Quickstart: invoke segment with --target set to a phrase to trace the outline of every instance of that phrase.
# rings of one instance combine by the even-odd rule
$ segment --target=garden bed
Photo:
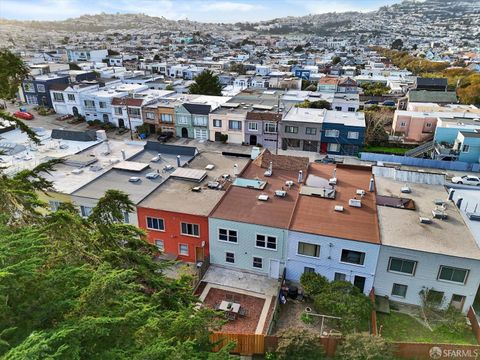
[[[403,313],[397,311],[393,311],[389,314],[377,313],[377,325],[380,333],[386,340],[400,342],[444,343],[457,344],[471,344],[478,345],[472,330],[467,329],[463,332],[458,332],[452,331],[446,326],[439,324],[432,325],[432,330],[425,324],[421,317],[416,315]]]
[[[366,146],[361,150],[364,152],[377,153],[388,154],[403,155],[408,151],[412,149],[408,148],[394,147],[378,146]]]

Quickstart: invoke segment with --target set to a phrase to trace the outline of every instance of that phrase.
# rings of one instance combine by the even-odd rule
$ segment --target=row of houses
[[[117,189],[126,192],[135,205],[135,210],[125,215],[125,222],[138,226],[146,231],[148,241],[170,258],[200,266],[204,261],[220,269],[255,275],[267,282],[283,277],[296,283],[304,272],[317,272],[332,280],[350,281],[366,294],[374,287],[376,294],[407,304],[421,305],[420,291],[428,289],[445,299],[445,306],[450,304],[465,312],[478,298],[480,279],[480,229],[476,220],[479,191],[458,189],[446,191],[444,175],[379,166],[310,163],[308,158],[272,154],[268,149],[253,148],[251,155],[237,154],[224,155],[208,151],[200,152],[195,147],[177,146],[148,142],[144,145],[108,141],[73,156],[45,177],[54,183],[55,190],[45,196],[54,211],[62,201],[77,205],[82,216],[87,217],[107,189]]]

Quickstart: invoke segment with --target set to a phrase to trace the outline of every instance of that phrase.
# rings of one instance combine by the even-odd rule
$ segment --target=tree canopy
[[[0,49],[0,98],[6,100],[10,100],[15,98],[18,89],[22,82],[27,76],[29,74],[29,70],[21,58],[14,54],[9,49]]]
[[[221,96],[222,87],[219,81],[218,76],[214,75],[212,71],[208,70],[205,70],[195,78],[195,82],[191,85],[189,90],[190,94],[197,94],[206,95]]]

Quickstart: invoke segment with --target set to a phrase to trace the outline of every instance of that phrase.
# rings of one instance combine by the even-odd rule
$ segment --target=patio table
[[[219,309],[220,310],[237,314],[239,312],[241,304],[240,306],[240,304],[227,301],[223,300],[220,304]],[[228,309],[228,304],[231,304],[231,307],[229,308]]]

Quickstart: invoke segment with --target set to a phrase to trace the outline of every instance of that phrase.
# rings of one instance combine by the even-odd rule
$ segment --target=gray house
[[[246,117],[245,134],[245,143],[251,145],[261,145],[266,148],[275,149],[278,147],[279,134],[278,133],[278,124],[282,117],[282,115],[278,113],[268,112],[253,111],[247,113]]]
[[[322,124],[327,110],[325,109],[304,108],[292,107],[284,116],[283,120],[281,121],[280,132],[282,143],[282,149],[286,150],[289,149],[306,151],[319,152],[322,128]]]

